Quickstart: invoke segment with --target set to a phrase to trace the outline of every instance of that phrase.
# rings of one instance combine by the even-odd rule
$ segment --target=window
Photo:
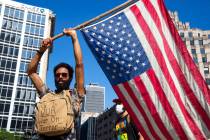
[[[199,45],[203,45],[203,40],[199,40]]]
[[[180,35],[183,39],[184,35],[184,32],[180,32]]]
[[[193,57],[193,61],[196,63],[198,63],[198,59],[195,55],[195,57]]]
[[[192,38],[193,36],[192,32],[189,32],[188,34],[189,38]]]
[[[209,74],[209,67],[208,66],[204,66],[204,74]]]
[[[6,117],[2,117],[1,115],[0,120],[0,128],[6,128],[7,124],[7,122],[8,118]]]
[[[202,62],[205,63],[207,62],[207,57],[205,56],[202,57]]]
[[[205,54],[205,49],[204,48],[200,48],[200,50],[201,54]]]
[[[196,54],[196,49],[191,49],[192,54]]]
[[[210,85],[210,78],[206,78],[206,81],[207,85]]]
[[[210,34],[208,34],[208,39],[210,39]]]
[[[45,16],[42,16],[41,20],[41,24],[44,25],[45,23]]]

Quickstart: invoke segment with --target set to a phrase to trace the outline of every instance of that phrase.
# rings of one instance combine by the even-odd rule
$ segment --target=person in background
[[[131,119],[128,113],[125,109],[120,99],[114,99],[113,102],[115,103],[115,107],[117,115],[117,119],[115,123],[115,127],[114,132],[115,136],[115,140],[144,140],[143,136],[138,131],[134,123]]]

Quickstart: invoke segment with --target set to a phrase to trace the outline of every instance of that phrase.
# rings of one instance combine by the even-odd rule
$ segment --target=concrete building
[[[21,132],[31,130],[33,125],[33,119],[32,119],[34,107],[37,97],[36,91],[33,85],[26,72],[28,64],[40,46],[41,40],[52,35],[54,26],[54,21],[55,17],[51,11],[47,9],[17,2],[9,0],[1,0],[0,3],[0,128],[7,129],[8,131]],[[46,80],[46,76],[48,63],[49,52],[47,51],[43,56],[38,68],[38,72],[44,82]]]
[[[115,106],[110,107],[112,108],[106,110],[101,114],[97,117],[97,140],[113,140],[114,136],[114,127],[115,127],[114,125],[116,121],[117,117],[117,114],[115,110]]]
[[[96,119],[98,118],[94,117],[89,117],[86,121],[86,123],[85,121],[81,127],[81,131],[80,140],[98,140],[97,137],[97,133],[96,135],[97,131],[97,127],[95,126],[97,126]]]
[[[105,101],[105,87],[103,87],[97,84],[90,84],[86,86],[86,94],[83,106],[83,111],[86,112],[95,112],[99,113],[104,111]]]
[[[170,12],[169,10],[169,13],[180,35],[182,39],[185,43],[188,50],[192,58],[196,64],[199,69],[202,76],[203,76],[207,83],[210,88],[210,30],[205,31],[200,29],[192,29],[190,28],[190,24],[189,22],[183,23],[179,20],[178,13],[176,12]]]

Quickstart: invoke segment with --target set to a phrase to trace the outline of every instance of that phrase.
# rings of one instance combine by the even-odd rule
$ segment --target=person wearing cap
[[[114,131],[115,136],[115,140],[144,140],[143,136],[138,131],[134,123],[131,119],[128,113],[125,109],[120,99],[114,99],[113,102],[115,103],[115,107],[117,115],[117,119],[115,123],[115,127]]]

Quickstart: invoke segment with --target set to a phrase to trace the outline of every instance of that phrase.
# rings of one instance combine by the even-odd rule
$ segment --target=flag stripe
[[[148,26],[142,16],[137,6],[135,5],[131,7],[131,10],[135,16],[140,26],[143,27],[142,29],[152,48],[154,53],[156,56],[159,64],[162,68],[164,74],[165,76],[166,72],[167,72],[169,76],[169,73],[166,67],[165,67],[166,65],[163,57],[158,47],[157,42],[156,42],[154,37],[148,27]],[[181,125],[176,116],[175,116],[172,118],[170,118],[170,113],[169,115],[167,111],[169,110],[165,110],[167,114],[168,114],[172,124],[177,132],[177,134],[181,137],[179,138],[186,139],[187,139],[187,137]]]
[[[141,94],[141,95],[143,98],[145,102],[146,103],[149,110],[154,119],[157,124],[157,125],[162,133],[166,138],[167,139],[173,139],[168,132],[161,119],[157,110],[156,111],[156,107],[154,105],[153,101],[151,99],[150,95],[141,79],[139,78],[141,77],[135,77],[134,80],[137,87]]]
[[[189,127],[192,131],[196,137],[196,139],[204,139],[204,137],[201,131],[196,124],[190,115],[185,108],[182,102],[181,101],[179,105],[182,107],[180,107],[182,110],[182,114],[183,112],[184,116],[190,127]],[[161,27],[161,23],[159,17],[154,8],[150,2],[150,1],[143,0],[142,2],[144,2],[144,3],[153,19],[153,20],[157,27]],[[165,36],[163,35],[163,31],[161,29],[163,28],[158,28],[159,30],[159,32],[162,38],[164,43],[164,47],[166,50],[166,55],[168,56],[168,60],[175,60],[175,58],[173,54],[169,48],[168,42],[166,40]],[[178,66],[177,61],[173,61],[173,62],[171,62],[172,64],[171,65],[175,71],[176,75],[177,73],[181,73],[182,75],[182,79],[183,77],[185,78],[181,70],[180,71],[180,67]],[[179,69],[179,70],[176,71],[176,69]],[[172,63],[174,62],[177,64]],[[188,83],[187,86],[189,86]],[[186,80],[185,82],[187,83]],[[194,98],[196,98],[195,96]],[[178,78],[178,75],[177,76]],[[185,87],[184,88],[185,90]]]
[[[157,123],[153,117],[153,116],[149,111],[149,109],[142,96],[135,83],[134,79],[133,79],[129,81],[129,85],[131,88],[136,97],[139,101],[140,105],[141,103],[142,108],[146,114],[149,119],[149,122],[150,120],[152,126],[160,138],[162,140],[167,140],[165,136],[163,134],[160,129],[160,125],[159,127]],[[152,101],[156,108],[160,109],[162,111],[161,113],[161,117],[165,119],[162,119],[162,121],[170,123],[169,122],[169,121],[162,107],[158,102],[158,97],[156,96],[152,86],[148,78],[147,77],[146,73],[142,74],[141,77],[142,81],[144,81],[144,84],[148,86],[144,88],[147,88],[147,92],[149,88],[150,92],[151,91],[149,95]],[[169,134],[172,138],[174,133],[169,132]],[[156,107],[157,102],[158,104]],[[159,111],[158,113],[160,114]],[[175,136],[177,137],[176,134]]]
[[[183,123],[181,123],[187,132],[189,136],[192,136],[191,131],[186,129],[190,129],[189,128],[187,124],[184,119],[183,120],[182,114],[178,113],[180,112],[179,108],[176,107],[179,106],[175,99],[174,97],[173,99],[173,93],[170,89],[164,77],[163,78],[163,73],[161,72],[161,68],[160,68],[158,63],[156,62],[156,58],[153,54],[151,48],[150,50],[150,46],[147,41],[145,36],[142,34],[142,30],[138,24],[136,24],[137,22],[134,15],[133,17],[132,14],[130,12],[126,12],[126,16],[129,17],[129,20],[132,25],[135,29],[139,39],[141,40],[142,44],[144,44],[144,49],[146,52],[148,56],[152,66],[155,70],[155,72],[161,82],[165,92],[166,90],[167,92],[167,94],[166,95],[171,104],[171,105],[176,112],[175,112],[181,121]],[[156,102],[155,106],[159,106],[159,102],[157,98],[156,97],[153,101],[155,104]],[[148,86],[150,84],[146,83],[148,90],[150,94],[154,92],[150,89],[152,88]],[[162,118],[163,118],[165,124],[167,125],[166,120],[163,115],[163,113],[158,112],[160,113]],[[172,81],[174,79],[169,79],[169,81]],[[155,96],[156,95],[151,95],[151,97]],[[174,86],[173,84],[172,87]],[[160,108],[159,111],[161,110]],[[142,9],[141,7],[140,9]],[[167,68],[166,66],[165,68]],[[145,79],[144,80],[145,82]]]
[[[131,106],[129,104],[128,100],[123,94],[118,86],[113,86],[113,88],[120,99],[129,113],[132,117],[132,118],[136,124],[138,128],[139,129],[141,134],[143,135],[145,140],[153,139],[150,137],[152,136],[147,134],[148,132],[148,131],[146,132],[144,128],[139,120],[138,115],[135,114],[137,113],[133,111],[133,107],[132,109]]]
[[[123,85],[126,90],[129,94],[133,100],[137,108],[139,108],[140,112],[144,112],[143,111],[143,110],[138,100],[135,96],[131,88],[127,82],[123,83]],[[151,123],[149,122],[147,117],[145,113],[144,114],[142,113],[143,117],[144,117],[149,128],[151,133],[155,139],[160,139],[160,138],[156,133],[151,125]],[[158,115],[157,119],[155,118],[154,118],[156,122],[161,122],[157,124],[163,124],[163,123]],[[166,130],[165,126],[163,125],[157,125],[159,126],[161,131],[164,130]],[[167,140],[168,139],[172,139],[168,133],[166,133]],[[162,128],[161,130],[161,126],[163,126]]]
[[[179,64],[178,65],[177,61],[171,61],[171,66],[172,66],[174,71],[177,76],[176,76],[181,84],[181,85],[185,91],[185,96],[186,94],[189,99],[189,100],[194,107],[195,109],[201,117],[208,129],[210,130],[210,118],[209,118],[207,113],[201,105],[200,103],[194,94],[188,83],[189,82],[187,82],[185,77],[180,69]],[[167,45],[166,48],[166,53],[168,56],[169,61],[170,59],[172,60],[176,60],[172,52],[168,47]],[[187,48],[184,46],[183,46],[183,47]]]
[[[167,26],[165,22],[164,21],[166,20],[164,20],[159,8],[158,4],[156,0],[150,0],[155,8],[159,16],[160,20],[162,23],[162,30],[165,32],[163,32],[166,38],[169,43],[170,46],[169,46],[174,54],[174,57],[175,55],[177,61],[178,61],[181,68],[186,77],[185,77],[187,80],[192,90],[196,93],[195,95],[200,102],[203,108],[207,108],[206,110],[210,110],[210,106],[209,105],[206,101],[206,98],[198,86],[192,74],[190,73],[191,69],[188,69],[187,65],[185,64],[185,60],[183,59],[181,54],[180,54],[178,49],[177,48],[175,44],[174,39],[171,33],[168,28],[168,24]],[[210,112],[208,111],[207,111],[209,118],[210,116]],[[187,49],[186,50],[187,52]]]
[[[197,84],[202,92],[206,98],[206,102],[207,101],[209,105],[210,103],[210,97],[209,93],[210,93],[209,89],[206,83],[202,77],[202,76],[196,66],[191,58],[191,57],[188,52],[186,47],[185,46],[178,33],[174,25],[169,16],[162,0],[158,0],[158,2],[159,8],[164,19],[167,24],[167,25],[171,32],[174,36],[174,40],[179,51],[182,55],[183,59],[191,73],[197,83]]]

